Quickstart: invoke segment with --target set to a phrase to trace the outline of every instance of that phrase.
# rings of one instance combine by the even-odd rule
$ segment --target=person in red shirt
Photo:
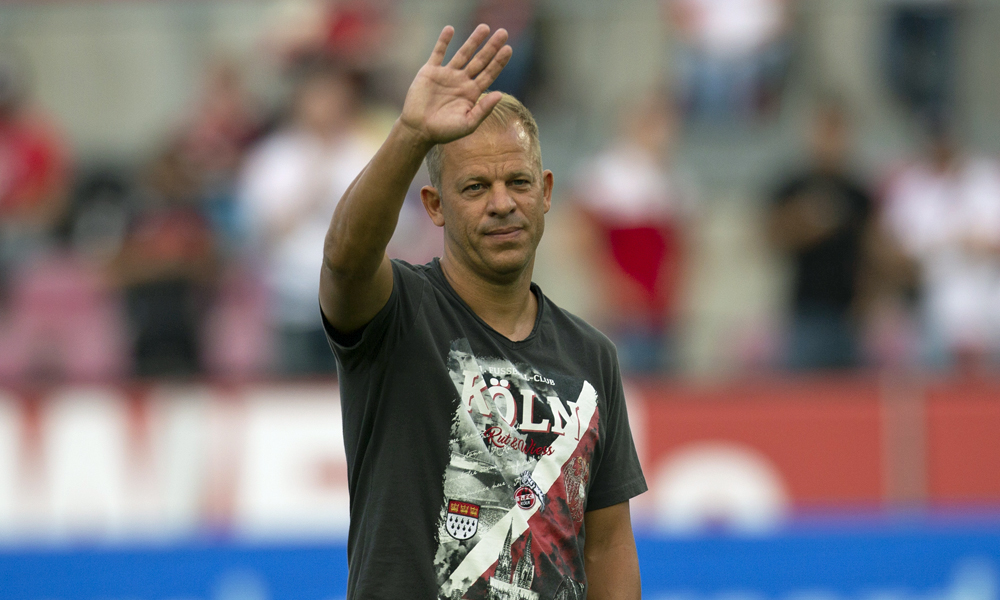
[[[651,374],[675,368],[677,364],[674,337],[686,261],[687,234],[695,211],[695,194],[693,182],[671,160],[675,120],[666,97],[660,93],[653,93],[628,106],[619,136],[607,148],[585,163],[575,183],[573,194],[581,219],[579,233],[587,263],[595,266],[601,302],[601,325],[617,346],[622,367],[626,372]]]
[[[47,118],[28,104],[24,70],[12,57],[0,57],[0,269],[4,274],[8,273],[48,240],[52,229],[64,212],[67,197],[69,166],[68,153],[61,137]]]

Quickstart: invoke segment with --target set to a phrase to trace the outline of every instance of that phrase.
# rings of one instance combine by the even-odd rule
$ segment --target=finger
[[[488,88],[497,78],[512,56],[512,49],[509,45],[505,45],[498,51],[493,59],[475,78],[475,82],[479,89],[484,90]]]
[[[470,77],[475,78],[492,60],[507,41],[508,35],[506,29],[498,29],[486,44],[475,56],[464,69]]]
[[[501,92],[495,91],[480,98],[476,105],[471,109],[469,115],[477,127],[481,124],[499,102],[502,97]]]
[[[473,32],[452,58],[447,66],[453,68],[460,69],[464,67],[473,55],[477,47],[486,39],[491,29],[486,24],[479,24]]]
[[[427,64],[434,66],[440,66],[443,62],[446,50],[454,34],[454,28],[449,25],[443,29],[427,62]]]

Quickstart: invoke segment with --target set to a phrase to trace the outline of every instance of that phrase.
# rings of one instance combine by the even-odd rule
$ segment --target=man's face
[[[441,190],[425,186],[421,197],[432,220],[445,230],[445,254],[486,279],[502,281],[517,275],[533,264],[534,254],[544,229],[544,214],[549,211],[553,178],[551,171],[541,171],[538,159],[531,150],[530,139],[520,122],[515,122],[501,132],[488,126],[482,127],[472,134],[444,146],[442,159]]]
[[[348,82],[333,75],[315,76],[303,83],[298,91],[295,108],[297,117],[302,125],[319,135],[325,135],[337,132],[350,118],[352,102],[352,91]]]

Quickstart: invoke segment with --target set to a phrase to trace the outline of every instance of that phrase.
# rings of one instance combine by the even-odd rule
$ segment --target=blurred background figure
[[[696,206],[692,181],[675,165],[673,152],[676,121],[669,99],[664,93],[655,92],[631,101],[622,113],[618,135],[607,148],[584,164],[572,186],[576,206],[583,216],[579,234],[583,242],[585,263],[596,269],[596,279],[603,305],[598,318],[602,328],[616,343],[623,372],[654,374],[677,367],[676,326],[689,246],[688,241]]]
[[[1000,348],[1000,201],[1000,171],[995,158],[975,155],[961,146],[950,123],[937,119],[929,121],[924,149],[920,156],[898,170],[890,180],[886,191],[884,225],[906,259],[912,262],[919,273],[919,314],[925,345],[923,358],[929,366],[978,367]]]
[[[212,228],[215,267],[210,295],[211,300],[198,317],[200,323],[201,365],[210,376],[247,379],[267,369],[273,359],[274,350],[267,321],[267,298],[262,279],[256,265],[246,259],[250,251],[249,222],[239,200],[239,178],[247,154],[265,128],[264,110],[248,90],[241,64],[230,56],[212,57],[204,68],[194,100],[173,134],[181,160],[192,179],[200,214]]]
[[[272,294],[272,323],[277,333],[280,373],[301,375],[335,372],[336,366],[318,316],[318,274],[321,268],[323,244],[329,219],[348,185],[367,163],[376,148],[361,132],[356,84],[346,72],[329,60],[317,59],[299,66],[288,121],[251,152],[243,171],[241,198],[250,221],[255,244],[264,262],[265,277]]]
[[[385,45],[391,33],[390,25],[388,20],[391,4],[383,0],[341,0],[334,2],[327,2],[319,42],[319,53],[324,54],[353,71],[367,72],[378,67],[385,54]]]
[[[835,98],[824,98],[814,107],[807,133],[809,149],[808,162],[797,166],[780,181],[771,201],[768,235],[773,246],[792,267],[790,317],[785,365],[796,370],[858,367],[861,363],[861,326],[865,300],[863,290],[869,258],[866,254],[866,237],[871,235],[874,210],[872,198],[866,187],[852,172],[850,121],[843,103]]]
[[[111,263],[112,274],[124,296],[132,344],[133,374],[140,377],[187,377],[202,374],[204,366],[201,337],[206,309],[211,303],[217,266],[214,234],[200,194],[196,172],[179,145],[167,147],[148,167],[139,187],[139,196],[118,256]]]
[[[32,101],[29,91],[28,67],[17,53],[0,53],[0,292],[11,271],[49,244],[55,227],[63,216],[66,206],[71,166],[66,143],[51,119]]]
[[[685,116],[694,120],[717,121],[752,121],[760,117],[770,115],[777,109],[790,56],[791,36],[790,0],[662,0],[667,20],[678,38],[675,81]]]
[[[490,89],[506,92],[520,99],[530,108],[541,83],[538,77],[542,50],[538,9],[538,0],[478,0],[468,23],[469,32],[480,23],[486,23],[494,30],[504,27],[509,33],[508,44],[517,50],[498,78],[494,82]]]
[[[351,73],[355,78],[360,96],[366,101],[383,102],[402,90],[394,90],[394,67],[387,54],[395,31],[393,20],[394,3],[383,0],[282,0],[274,4],[274,14],[265,37],[265,46],[279,68],[287,70],[321,57],[328,59]]]
[[[398,258],[413,264],[424,264],[439,256],[443,249],[443,231],[430,220],[420,198],[420,188],[431,183],[424,167],[416,177],[407,193],[399,216],[397,228],[389,244],[386,252],[392,258]]]
[[[959,40],[959,0],[889,0],[886,10],[886,31],[885,68],[890,89],[898,100],[913,113],[924,118],[950,113],[954,109],[957,70],[956,57]]]
[[[125,375],[126,359],[119,307],[99,265],[77,250],[66,226],[69,215],[69,194],[72,166],[68,145],[53,120],[35,104],[30,94],[27,64],[16,54],[0,53],[0,308],[0,379],[16,382],[80,380],[92,381]]]
[[[207,67],[195,102],[182,122],[176,135],[183,158],[194,179],[206,211],[224,249],[231,253],[243,250],[238,246],[243,242],[245,223],[241,223],[236,198],[236,184],[245,154],[260,132],[262,124],[259,109],[252,100],[244,86],[243,77],[238,64],[230,59],[220,58],[212,61]]]

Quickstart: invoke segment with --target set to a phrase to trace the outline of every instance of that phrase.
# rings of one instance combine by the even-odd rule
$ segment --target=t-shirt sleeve
[[[335,330],[321,313],[324,329],[332,349],[342,369],[349,371],[374,360],[381,354],[390,351],[398,340],[414,322],[427,281],[416,272],[416,268],[402,261],[392,260],[393,278],[393,289],[386,303],[369,323],[359,331],[349,334],[344,334]]]
[[[614,365],[610,393],[605,404],[606,417],[601,446],[600,461],[597,465],[589,492],[586,510],[595,510],[621,503],[648,490],[640,465],[630,428],[617,355],[613,353],[612,357]]]

